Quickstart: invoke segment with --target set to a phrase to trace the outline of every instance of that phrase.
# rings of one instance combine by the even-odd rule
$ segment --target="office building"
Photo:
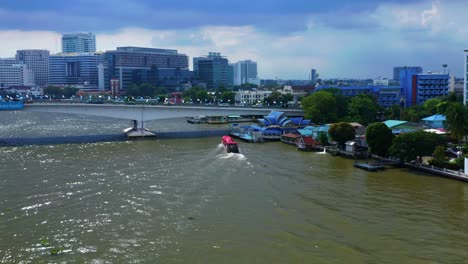
[[[18,50],[16,54],[16,59],[21,63],[26,65],[28,69],[32,70],[34,77],[34,84],[41,86],[49,84],[49,60],[50,52],[47,50],[42,50],[34,49],[32,50]]]
[[[21,63],[15,59],[0,59],[0,88],[8,88],[12,86],[34,86],[34,76],[32,70],[28,69],[26,65]]]
[[[398,75],[401,88],[400,94],[403,96],[403,105],[406,107],[412,106],[412,105],[416,104],[416,91],[412,88],[416,86],[415,79],[416,81],[416,77],[420,72],[421,68],[419,67],[395,67],[400,69]]]
[[[411,105],[421,105],[429,99],[434,98],[446,96],[448,95],[450,86],[450,78],[449,74],[435,73],[428,73],[426,74],[419,74],[413,77],[413,84],[411,93],[412,95],[412,100]]]
[[[210,52],[208,56],[195,58],[193,59],[194,65],[194,71],[195,77],[206,84],[207,89],[217,89],[221,86],[225,87],[229,86],[229,79],[230,79],[228,75],[229,71],[228,67],[229,67],[228,59],[224,57],[219,53],[214,52]]]
[[[70,86],[82,89],[93,90],[98,89],[99,83],[98,72],[99,74],[98,67],[101,63],[102,65],[103,57],[101,53],[62,53],[49,56],[49,82],[51,85]]]
[[[243,60],[245,61],[240,61],[236,63],[231,64],[233,71],[233,85],[239,86],[246,83],[250,83],[258,85],[260,85],[260,79],[258,79],[257,70],[257,63],[250,60]]]
[[[400,81],[400,76],[401,70],[405,70],[404,69],[411,71],[409,72],[414,72],[417,74],[422,73],[423,70],[422,67],[418,66],[401,66],[397,67],[394,67],[393,70],[393,80],[396,81]]]
[[[316,69],[311,69],[310,78],[310,80],[312,84],[316,84],[318,77],[319,76]]]
[[[69,33],[62,35],[62,53],[75,53],[92,52],[96,52],[96,41],[94,33]]]
[[[190,81],[192,77],[192,73],[188,69],[188,56],[184,54],[179,54],[176,50],[152,48],[134,47],[118,47],[117,50],[110,51],[106,51],[103,58],[104,74],[105,81],[104,82],[106,90],[110,90],[110,79],[119,79],[119,90],[124,91],[133,84],[149,83],[158,86],[163,86],[170,89],[176,89],[178,85],[184,82]]]

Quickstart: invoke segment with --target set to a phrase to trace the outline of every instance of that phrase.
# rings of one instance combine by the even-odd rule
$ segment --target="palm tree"
[[[466,139],[467,134],[468,130],[468,112],[466,108],[463,104],[459,103],[450,103],[447,108],[445,112],[447,125],[452,137],[453,138],[458,141],[464,138]]]

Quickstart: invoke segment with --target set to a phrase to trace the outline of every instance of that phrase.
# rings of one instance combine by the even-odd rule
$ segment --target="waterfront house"
[[[426,129],[429,128],[423,124],[411,122],[398,120],[387,120],[383,122],[387,127],[391,129],[393,134],[397,135],[398,134],[412,132],[413,132]]]
[[[446,115],[436,114],[422,119],[423,123],[427,126],[433,129],[444,128],[446,128]]]
[[[330,137],[328,133],[330,126],[329,124],[323,124],[325,125],[313,126],[307,126],[301,129],[298,129],[298,131],[301,135],[306,136],[311,136],[313,139],[318,140],[320,134],[325,134],[329,139]]]
[[[314,149],[316,145],[316,141],[310,136],[305,136],[301,135],[297,143],[297,146],[299,150],[310,150]]]

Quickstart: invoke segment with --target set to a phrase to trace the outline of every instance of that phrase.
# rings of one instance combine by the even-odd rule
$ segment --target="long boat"
[[[222,139],[222,143],[224,147],[228,154],[229,153],[239,153],[239,149],[237,143],[229,136],[223,136]]]

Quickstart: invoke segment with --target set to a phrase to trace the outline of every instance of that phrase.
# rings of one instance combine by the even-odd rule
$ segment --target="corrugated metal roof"
[[[402,124],[407,123],[407,121],[395,120],[387,120],[383,122],[388,128],[391,128]]]
[[[446,116],[444,115],[439,114],[435,114],[435,115],[427,117],[422,119],[424,121],[446,121]]]

